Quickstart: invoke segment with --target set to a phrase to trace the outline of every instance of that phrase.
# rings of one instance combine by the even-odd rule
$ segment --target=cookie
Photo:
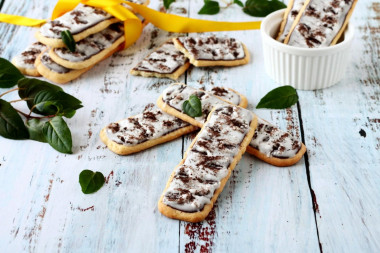
[[[190,65],[188,60],[183,53],[176,49],[172,40],[168,40],[162,45],[146,57],[133,68],[130,72],[133,75],[138,75],[146,77],[155,77],[164,78],[164,77],[176,80],[187,70]]]
[[[177,138],[181,136],[197,130],[199,128],[189,124],[174,116],[167,114],[160,109],[148,106],[144,112],[139,114],[109,125],[101,130],[100,135],[101,140],[105,143],[110,150],[120,155],[127,155],[141,151],[160,144]],[[227,89],[220,87],[213,87],[210,93],[218,95],[231,103],[243,107],[247,107],[247,99],[239,93],[231,89]]]
[[[201,37],[181,37],[173,39],[175,45],[177,49],[184,53],[186,57],[190,60],[190,63],[198,67],[211,66],[235,66],[247,64],[249,61],[249,53],[245,45],[241,42],[233,38],[224,37],[208,36]]]
[[[232,171],[241,158],[254,133],[257,122],[256,116],[248,110],[232,105],[226,105],[217,108],[210,112],[208,119],[186,152],[182,160],[172,173],[158,203],[158,209],[164,215],[170,218],[191,222],[199,222],[204,220],[212,209],[214,204],[229,178]]]
[[[223,106],[228,104],[228,101],[219,98],[209,93],[191,87],[184,84],[173,84],[173,85],[164,90],[162,94],[157,101],[157,105],[165,112],[181,119],[195,126],[202,127],[208,114],[213,107]],[[297,141],[289,134],[284,132],[263,120],[259,119],[260,123],[263,124],[263,131],[256,130],[253,138],[247,150],[251,154],[268,163],[277,166],[289,166],[298,162],[302,157],[306,150],[305,146]],[[191,95],[197,95],[201,102],[202,106],[202,116],[193,118],[184,113],[182,106],[184,101],[188,100]],[[265,130],[272,127],[272,130],[268,134]]]
[[[258,124],[253,137],[247,149],[247,153],[251,154],[266,162],[276,166],[283,167],[292,165],[298,162],[302,157],[306,151],[306,146],[302,143],[297,140],[290,134],[279,129],[279,128],[260,118],[258,118]]]
[[[120,121],[116,123],[112,123],[101,130],[100,137],[110,150],[121,155],[127,155],[141,151],[146,149],[177,138],[181,136],[194,131],[198,128],[187,123],[176,117],[165,113],[156,107],[155,109],[147,110],[141,114],[136,115]]]
[[[20,70],[20,72],[26,75],[33,76],[41,76],[38,72],[34,64],[37,58],[41,53],[43,51],[47,48],[46,46],[39,42],[35,42],[29,46],[23,51],[12,59],[12,63]]]
[[[91,69],[95,64],[86,68],[77,70],[75,69],[70,69],[62,66],[53,61],[49,55],[48,51],[49,49],[46,50],[37,57],[35,64],[37,70],[42,76],[51,81],[60,84],[64,84],[79,77],[81,75]],[[108,53],[103,59],[107,58],[116,52],[122,49],[122,45],[118,47],[108,52]]]
[[[295,19],[304,5],[305,0],[290,0],[287,7],[286,11],[284,12],[283,21],[282,21],[280,26],[280,30],[276,39],[277,40],[283,43],[290,30],[292,26]]]
[[[112,16],[108,13],[100,9],[85,5],[79,4],[76,8],[55,19],[44,24],[40,29],[35,35],[38,41],[53,48],[56,47],[66,47],[61,38],[61,32],[64,31],[69,30],[73,36],[74,40],[77,42],[89,36],[89,35],[97,33],[103,30],[112,24],[120,21]]]
[[[71,52],[70,50],[65,47],[59,48],[51,48],[49,51],[49,55],[53,61],[64,67],[71,69],[76,69],[78,70],[90,67],[97,63],[101,60],[108,54],[124,42],[124,28],[123,23],[116,23],[111,25],[104,30],[95,34],[93,34],[80,41],[76,43],[76,48],[75,52]]]
[[[283,43],[293,46],[307,48],[317,48],[326,47],[331,45],[335,45],[340,38],[346,27],[356,4],[358,0],[307,0],[293,23],[291,30]]]

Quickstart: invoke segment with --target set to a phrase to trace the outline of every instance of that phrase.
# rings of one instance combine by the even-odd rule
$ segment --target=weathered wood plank
[[[0,178],[1,188],[1,205],[0,213],[4,220],[0,229],[0,244],[8,250],[18,252],[25,251],[40,252],[70,251],[113,252],[127,251],[138,252],[150,252],[154,251],[171,252],[178,252],[179,236],[179,222],[161,217],[157,210],[157,202],[168,176],[181,157],[182,138],[132,156],[122,157],[111,153],[101,142],[98,136],[100,129],[109,123],[141,112],[148,103],[155,102],[159,94],[172,81],[165,79],[152,79],[130,76],[128,71],[150,51],[168,38],[168,33],[156,29],[149,25],[136,45],[100,63],[80,78],[64,86],[65,91],[78,97],[84,103],[84,108],[78,111],[76,116],[68,121],[74,141],[73,147],[74,155],[61,155],[45,144],[29,141],[12,141],[1,138],[0,152],[2,160],[0,168],[4,175]],[[10,59],[32,41],[32,29],[1,24],[2,57]],[[84,168],[102,172],[107,178],[107,185],[94,195],[82,195],[78,181],[78,175]],[[42,18],[54,5],[43,1],[27,2],[22,9],[22,4],[9,1],[4,5],[4,12],[15,13],[32,17],[36,15]],[[5,98],[14,99],[17,94],[12,94]],[[152,7],[159,9],[157,1]]]
[[[311,92],[299,92],[306,143],[308,149],[311,185],[314,192],[320,241],[324,252],[379,252],[380,225],[380,158],[379,154],[380,140],[380,104],[379,100],[380,88],[379,66],[380,52],[379,22],[380,10],[380,4],[372,1],[359,1],[355,10],[351,21],[356,29],[355,39],[352,48],[352,57],[344,79],[338,84],[328,89]]]
[[[239,251],[260,252],[319,252],[319,248],[314,215],[304,162],[302,159],[297,165],[287,168],[278,168],[264,163],[249,154],[245,154],[230,178],[218,200],[216,206],[205,222],[197,224],[181,222],[181,252],[235,252]],[[246,44],[251,54],[251,62],[244,66],[229,68],[192,68],[187,77],[187,83],[194,86],[210,88],[215,85],[230,87],[246,95],[249,102],[249,108],[262,117],[290,131],[300,139],[298,112],[296,106],[288,110],[255,110],[254,107],[262,96],[277,86],[265,73],[261,45],[260,31],[239,31],[235,32],[223,32],[214,34],[232,36]],[[203,1],[191,1],[190,17],[214,20],[243,21],[258,20],[243,13],[240,7],[234,5],[222,11],[220,15],[215,16],[197,15],[197,11],[201,8]],[[185,147],[190,144],[191,139],[186,138]]]

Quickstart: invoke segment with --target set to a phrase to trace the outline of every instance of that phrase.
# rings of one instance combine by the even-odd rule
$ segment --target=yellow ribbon
[[[124,21],[125,33],[125,48],[131,45],[140,37],[142,30],[142,25],[141,21],[134,13],[123,6],[122,3],[126,4],[133,8],[134,11],[142,16],[146,20],[159,28],[170,32],[185,33],[202,32],[223,31],[242,30],[259,29],[261,21],[243,22],[223,22],[194,19],[171,14],[163,13],[149,8],[145,6],[122,0],[58,0],[52,14],[51,19],[55,19],[67,12],[72,10],[80,3],[102,9],[122,21]],[[39,26],[48,20],[42,19],[35,19],[19,16],[0,13],[0,22],[4,22],[17,25],[28,26]]]

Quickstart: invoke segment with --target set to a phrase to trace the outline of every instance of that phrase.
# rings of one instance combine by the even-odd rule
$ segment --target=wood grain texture
[[[214,85],[230,87],[246,95],[251,109],[261,117],[294,134],[299,140],[303,137],[308,149],[307,162],[303,159],[293,167],[279,168],[266,164],[252,156],[245,154],[231,176],[211,213],[204,222],[193,224],[168,219],[157,211],[157,202],[167,180],[195,135],[192,134],[127,157],[115,155],[102,144],[97,134],[107,124],[141,112],[148,103],[154,103],[159,95],[172,81],[168,79],[148,78],[132,76],[129,72],[140,60],[170,37],[177,36],[148,25],[135,45],[110,57],[76,80],[64,86],[65,91],[81,99],[84,105],[73,118],[67,120],[73,135],[73,155],[60,154],[46,144],[30,141],[14,141],[0,138],[0,248],[6,252],[320,252],[320,244],[324,252],[379,252],[380,196],[379,151],[380,147],[379,60],[380,45],[379,32],[380,5],[376,1],[359,1],[352,18],[356,31],[350,66],[344,81],[328,89],[314,92],[299,91],[300,104],[286,110],[254,110],[255,104],[270,90],[278,86],[264,72],[261,40],[259,31],[241,31],[216,34],[233,36],[243,41],[252,55],[248,65],[231,68],[191,68],[179,81],[200,88],[209,88]],[[0,56],[10,59],[34,41],[35,29],[0,24]],[[233,5],[214,16],[196,15],[204,1],[178,0],[170,6],[169,12],[204,19],[238,21],[257,20],[242,13],[240,7]],[[54,2],[39,0],[6,1],[1,12],[42,18],[48,16],[54,6]],[[106,185],[97,193],[90,195],[81,194],[78,174],[85,169],[102,172],[106,177]],[[150,7],[163,11],[162,1],[151,1]],[[4,98],[8,100],[16,99],[18,94],[8,94]],[[27,112],[25,104],[17,103],[16,107]]]
[[[380,88],[379,68],[380,50],[380,36],[379,31],[380,4],[372,1],[359,1],[351,19],[356,31],[355,37],[351,52],[352,57],[344,79],[336,85],[330,88],[313,92],[299,92],[303,123],[305,134],[305,143],[308,148],[310,175],[311,185],[315,195],[314,201],[321,245],[324,252],[380,252],[380,227],[380,157],[379,153],[380,145],[380,104],[379,100]]]

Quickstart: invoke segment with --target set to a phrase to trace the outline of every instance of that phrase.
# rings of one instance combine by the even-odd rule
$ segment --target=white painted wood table
[[[242,31],[223,33],[243,40],[253,57],[248,65],[232,68],[191,68],[179,81],[195,86],[209,88],[214,85],[231,87],[246,95],[249,101],[249,108],[262,117],[291,132],[305,143],[308,149],[304,158],[293,167],[279,168],[266,164],[246,153],[236,168],[208,218],[202,223],[192,224],[166,218],[157,211],[157,202],[170,174],[179,161],[194,135],[187,136],[130,156],[118,156],[108,150],[99,138],[99,131],[107,124],[141,112],[148,103],[154,103],[161,91],[170,84],[171,80],[130,76],[129,70],[146,55],[168,38],[174,35],[148,25],[136,44],[102,62],[78,79],[61,87],[83,101],[84,107],[68,122],[73,134],[73,155],[59,154],[48,145],[32,141],[16,141],[0,138],[0,252],[320,252],[380,252],[380,74],[379,70],[380,40],[380,2],[360,0],[351,20],[356,29],[350,63],[343,80],[331,88],[315,91],[299,91],[300,103],[287,110],[254,110],[260,98],[277,86],[264,72],[261,40],[259,31]],[[0,24],[0,55],[9,60],[34,40],[34,29]],[[197,18],[234,21],[258,20],[242,13],[238,6],[233,6],[214,16],[201,16],[197,14],[203,1],[178,0],[169,8],[171,13]],[[48,17],[56,1],[30,0],[5,0],[0,12],[39,18]],[[95,194],[85,195],[80,190],[78,175],[84,168],[102,172],[107,178],[105,187]],[[151,1],[150,7],[162,10],[162,2]],[[8,94],[5,99],[16,99],[16,94]],[[24,105],[16,104],[22,109]]]

